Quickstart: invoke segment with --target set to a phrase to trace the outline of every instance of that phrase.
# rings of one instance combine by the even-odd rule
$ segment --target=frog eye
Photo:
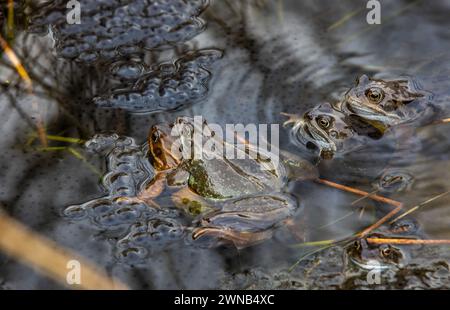
[[[384,93],[380,88],[374,87],[373,88],[369,88],[365,93],[366,97],[372,102],[374,103],[378,103],[382,101],[384,97]]]
[[[319,125],[322,129],[328,129],[330,127],[331,123],[331,118],[327,116],[318,116],[316,120]]]

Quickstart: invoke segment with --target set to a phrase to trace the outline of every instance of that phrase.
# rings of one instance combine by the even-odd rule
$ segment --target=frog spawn
[[[91,151],[107,155],[107,166],[108,172],[103,179],[103,185],[107,193],[106,195],[80,205],[69,206],[62,212],[66,218],[73,221],[88,220],[102,230],[108,231],[112,238],[118,240],[116,246],[117,258],[131,264],[141,263],[147,257],[177,242],[186,242],[204,248],[231,243],[238,248],[249,246],[263,241],[271,237],[273,229],[281,222],[291,217],[297,207],[297,202],[292,198],[281,193],[258,195],[250,195],[226,200],[222,202],[210,201],[208,212],[197,214],[185,214],[172,196],[171,202],[162,207],[140,196],[141,192],[148,193],[155,183],[149,183],[157,179],[148,158],[148,147],[136,145],[133,139],[115,135],[97,135],[86,143],[86,147]],[[168,196],[159,192],[154,197],[158,202],[167,200]],[[185,203],[185,196],[181,195],[181,202]]]
[[[145,150],[135,144],[134,140],[130,138],[124,138],[117,135],[105,136],[107,135],[97,135],[86,143],[87,149],[95,152],[108,154],[108,172],[103,178],[102,184],[108,194],[105,196],[85,203],[81,205],[70,206],[64,210],[64,215],[71,219],[82,219],[88,217],[96,224],[103,228],[132,223],[143,214],[152,214],[156,212],[144,203],[129,199],[136,196],[139,189],[143,187],[146,181],[152,178],[153,174],[153,170],[151,166],[145,158]]]
[[[411,122],[421,117],[425,119],[424,115],[432,108],[429,103],[432,98],[432,94],[421,89],[417,82],[411,79],[385,80],[371,79],[364,75],[357,80],[357,84],[346,92],[339,101],[334,104],[321,104],[306,112],[303,116],[289,115],[290,119],[284,123],[293,125],[290,131],[293,143],[299,146],[304,146],[318,153],[323,159],[331,159],[335,154],[351,151],[356,147],[366,144],[367,138],[374,139],[380,139],[388,129],[394,126]]]
[[[181,239],[184,231],[183,226],[175,219],[179,217],[177,210],[161,210],[145,202],[135,198],[141,190],[154,177],[154,171],[147,158],[147,151],[146,146],[138,146],[133,139],[128,137],[121,137],[113,133],[113,135],[97,135],[86,143],[87,149],[94,152],[107,155],[107,166],[108,172],[103,178],[103,186],[108,194],[80,205],[68,206],[62,213],[68,219],[74,221],[88,219],[100,229],[110,231],[114,234],[121,234],[124,230],[129,232],[126,236],[120,235],[116,236],[119,240],[117,244],[118,258],[123,259],[128,262],[135,263],[137,258],[143,258],[149,254],[147,249],[141,247],[144,243],[149,248]],[[138,239],[137,232],[142,232],[144,225],[148,233],[147,240],[142,233]]]
[[[188,104],[201,100],[207,95],[208,89],[208,83],[211,77],[209,70],[213,63],[222,56],[222,52],[218,50],[201,50],[192,52],[186,54],[172,63],[162,63],[148,70],[145,64],[136,61],[118,62],[113,64],[110,69],[113,77],[123,81],[105,94],[94,98],[94,102],[97,106],[107,108],[119,108],[133,112],[153,112],[173,110],[186,106]]]
[[[79,0],[81,8],[81,24],[68,24],[67,19],[67,0],[57,0],[43,5],[38,11],[39,15],[32,17],[31,28],[36,32],[43,32],[49,25],[56,43],[57,54],[62,57],[82,62],[92,63],[100,59],[113,59],[114,57],[139,53],[144,49],[153,49],[177,44],[189,40],[204,30],[206,24],[198,17],[208,5],[208,0],[192,0],[188,1],[180,0],[114,0],[110,1],[102,0],[95,1],[87,0]]]

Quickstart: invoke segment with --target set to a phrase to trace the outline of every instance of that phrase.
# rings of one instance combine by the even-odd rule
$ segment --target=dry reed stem
[[[0,250],[12,257],[33,268],[64,285],[68,285],[66,278],[70,269],[66,268],[69,261],[76,260],[80,262],[81,270],[81,284],[68,286],[72,288],[105,290],[108,289],[128,289],[125,285],[115,280],[110,278],[101,270],[94,265],[67,250],[62,248],[52,241],[32,231],[4,213],[0,211]]]
[[[15,53],[4,38],[0,34],[0,46],[3,50],[7,57],[13,65],[15,69],[24,82],[27,92],[34,98],[33,90],[33,86],[32,81],[28,73]],[[37,102],[33,98],[32,103],[32,107],[33,111],[36,116],[36,127],[38,132],[39,138],[43,146],[48,146],[44,123],[41,115],[39,109]]]

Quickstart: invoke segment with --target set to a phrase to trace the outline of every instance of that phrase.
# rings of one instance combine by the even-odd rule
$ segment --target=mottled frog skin
[[[331,159],[336,154],[351,151],[356,147],[364,145],[368,139],[380,139],[388,129],[396,125],[404,124],[415,120],[424,115],[426,111],[432,108],[430,102],[432,97],[431,93],[421,90],[418,84],[412,79],[406,79],[389,80],[373,79],[363,75],[357,81],[356,85],[345,92],[340,101],[333,104],[320,104],[300,116],[291,115],[289,120],[285,124],[293,123],[291,134],[295,143],[300,144],[318,153],[322,159]]]
[[[363,74],[357,81],[356,85],[348,90],[344,95],[342,100],[338,105],[338,109],[347,115],[355,114],[368,121],[378,122],[387,127],[410,121],[417,117],[425,107],[420,105],[414,105],[413,103],[421,100],[426,96],[425,92],[419,90],[417,84],[411,79],[385,80],[370,78]]]
[[[400,267],[406,264],[408,257],[407,252],[409,246],[395,246],[388,244],[372,244],[367,241],[367,238],[408,238],[415,239],[422,235],[419,225],[415,220],[405,218],[397,221],[388,226],[387,228],[381,229],[377,233],[373,233],[364,238],[356,239],[353,244],[349,245],[346,250],[346,254],[350,261],[361,268],[366,269],[375,269],[373,268],[384,269]]]
[[[283,124],[293,123],[291,134],[293,141],[300,145],[304,145],[309,149],[313,151],[317,151],[322,158],[332,158],[337,151],[343,148],[343,145],[352,138],[355,134],[354,130],[345,122],[345,115],[336,110],[328,103],[323,103],[308,111],[300,119],[293,116]]]
[[[200,148],[207,138],[216,136],[205,121],[199,129],[193,119],[186,117],[180,117],[172,124],[160,124],[152,127],[148,139],[150,160],[160,175],[164,175],[167,186],[179,188],[181,193],[174,194],[175,203],[191,213],[199,213],[192,235],[193,240],[214,237],[214,239],[230,241],[240,248],[268,238],[273,227],[292,216],[297,207],[297,202],[282,190],[290,178],[301,179],[313,178],[317,176],[315,167],[294,155],[275,162],[271,154],[257,150],[252,145],[246,144],[245,153],[254,151],[257,156],[242,158],[228,159],[223,156],[215,157],[205,148]],[[198,141],[193,139],[197,128],[200,133],[208,132],[208,136],[202,135]],[[200,150],[202,158],[194,157],[195,150]],[[226,147],[226,141],[216,140],[221,146]],[[287,156],[284,151],[282,156]]]

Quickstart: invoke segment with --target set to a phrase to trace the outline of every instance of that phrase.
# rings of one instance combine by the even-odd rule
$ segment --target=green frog
[[[230,241],[239,247],[244,247],[266,239],[271,235],[270,231],[273,227],[292,216],[298,205],[295,199],[284,191],[289,181],[317,178],[317,168],[305,160],[280,150],[280,160],[273,153],[259,149],[245,140],[241,140],[241,148],[230,144],[217,135],[206,122],[196,123],[193,118],[179,117],[174,123],[154,125],[151,129],[148,138],[148,149],[150,161],[157,171],[155,180],[163,180],[164,185],[178,190],[173,196],[173,201],[189,213],[197,216],[192,234],[194,240],[211,237],[223,241]],[[246,156],[229,159],[205,146],[212,138],[217,148],[232,150]],[[151,183],[139,196],[144,199],[153,197],[154,189],[155,183]]]

